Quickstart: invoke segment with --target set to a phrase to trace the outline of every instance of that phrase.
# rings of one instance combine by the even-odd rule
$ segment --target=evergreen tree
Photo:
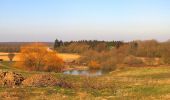
[[[56,48],[60,46],[60,43],[58,39],[56,39],[54,44],[54,48]]]

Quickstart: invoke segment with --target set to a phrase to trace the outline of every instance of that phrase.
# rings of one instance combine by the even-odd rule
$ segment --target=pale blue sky
[[[170,0],[0,0],[0,41],[53,41],[57,38],[64,40],[96,39],[101,40],[123,40],[125,41],[142,39],[155,39],[163,41],[169,39],[170,35]]]

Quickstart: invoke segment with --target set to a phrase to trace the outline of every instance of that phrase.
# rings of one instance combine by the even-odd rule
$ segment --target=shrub
[[[46,71],[50,71],[61,72],[63,70],[64,66],[63,67],[64,64],[62,59],[57,56],[55,52],[49,52],[46,56],[45,65],[44,70]]]
[[[98,57],[99,59],[99,53],[97,51],[91,50],[89,50],[85,52],[81,55],[80,59],[80,63],[86,63],[84,62],[88,63],[93,60],[97,60]]]
[[[93,69],[98,68],[98,69],[100,68],[104,70],[114,70],[116,69],[116,65],[122,63],[122,58],[123,60],[126,55],[126,51],[125,53],[122,48],[118,49],[113,49],[109,51],[98,52],[93,50],[90,50],[84,53],[81,58],[80,61],[82,63],[88,63],[89,67]]]
[[[90,61],[88,65],[90,69],[100,69],[101,66],[100,65],[97,61]]]
[[[117,67],[117,63],[115,58],[113,57],[108,59],[104,62],[102,62],[101,66],[102,64],[102,70],[111,71],[111,70],[115,70]]]
[[[124,64],[126,64],[132,66],[136,65],[140,65],[144,64],[142,60],[133,56],[127,56],[124,60]]]
[[[26,69],[31,70],[38,71],[42,70],[47,71],[57,71],[57,72],[62,70],[64,68],[63,64],[63,60],[57,56],[57,53],[52,51],[49,51],[47,46],[43,45],[45,44],[35,43],[37,44],[33,44],[27,45],[21,48],[21,52],[20,56],[21,62],[20,62],[16,65],[22,66]]]

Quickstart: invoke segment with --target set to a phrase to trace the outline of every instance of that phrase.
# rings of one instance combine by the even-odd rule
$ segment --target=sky
[[[119,40],[126,41],[137,40],[141,40],[156,39],[160,41],[164,41],[170,39],[170,0],[0,0],[0,42],[27,42],[36,41],[53,42],[57,38],[61,40],[67,41],[74,40]]]

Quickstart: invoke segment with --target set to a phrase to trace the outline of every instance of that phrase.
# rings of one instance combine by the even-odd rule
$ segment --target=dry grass
[[[60,57],[66,62],[70,62],[76,60],[81,56],[77,54],[72,54],[62,53],[57,54],[60,56],[58,57]],[[0,59],[3,59],[5,61],[9,61],[8,54],[9,53],[1,52],[0,53]],[[13,61],[20,61],[19,57],[19,53],[15,53],[15,57],[14,57]]]
[[[160,58],[156,57],[157,58],[153,58],[141,57],[136,57],[139,59],[143,61],[145,63],[143,64],[150,65],[156,65],[154,66],[159,65],[162,63],[162,62]]]
[[[170,98],[170,70],[169,66],[166,66],[162,67],[127,67],[123,69],[118,69],[102,76],[94,77],[75,76],[67,75],[56,73],[50,73],[52,74],[61,82],[60,86],[50,87],[27,87],[9,88],[5,88],[1,87],[0,90],[0,98],[5,98],[6,100],[6,97],[13,98],[17,98],[22,100],[23,98],[27,98],[32,100],[37,99],[53,99],[57,98],[60,100],[114,100],[169,100]],[[30,72],[19,70],[14,70],[16,71],[27,77],[32,76],[32,74],[45,74],[43,73],[49,74],[46,72]],[[9,66],[8,70],[12,70]]]
[[[57,98],[60,100],[102,100],[100,99],[106,100],[104,99],[113,100],[169,100],[170,98],[170,66],[154,67],[141,67],[135,66],[137,67],[126,67],[122,69],[118,69],[102,76],[90,78],[87,78],[83,76],[77,76],[65,75],[57,73],[52,73],[55,77],[60,78],[62,78],[60,87],[29,87],[21,88],[23,87],[17,88],[0,88],[0,98],[5,97],[13,98],[15,97],[21,99],[25,98],[34,99],[41,99],[43,98],[48,99],[52,99]],[[74,60],[79,58],[79,55],[73,54],[59,54],[60,58],[61,56],[65,61]],[[9,68],[5,70],[13,70],[23,74],[25,76],[29,76],[33,74],[37,74],[48,73],[46,72],[29,72],[15,69],[15,70],[10,67]],[[64,88],[66,87],[70,87],[70,84],[76,85],[72,87],[74,88]]]

